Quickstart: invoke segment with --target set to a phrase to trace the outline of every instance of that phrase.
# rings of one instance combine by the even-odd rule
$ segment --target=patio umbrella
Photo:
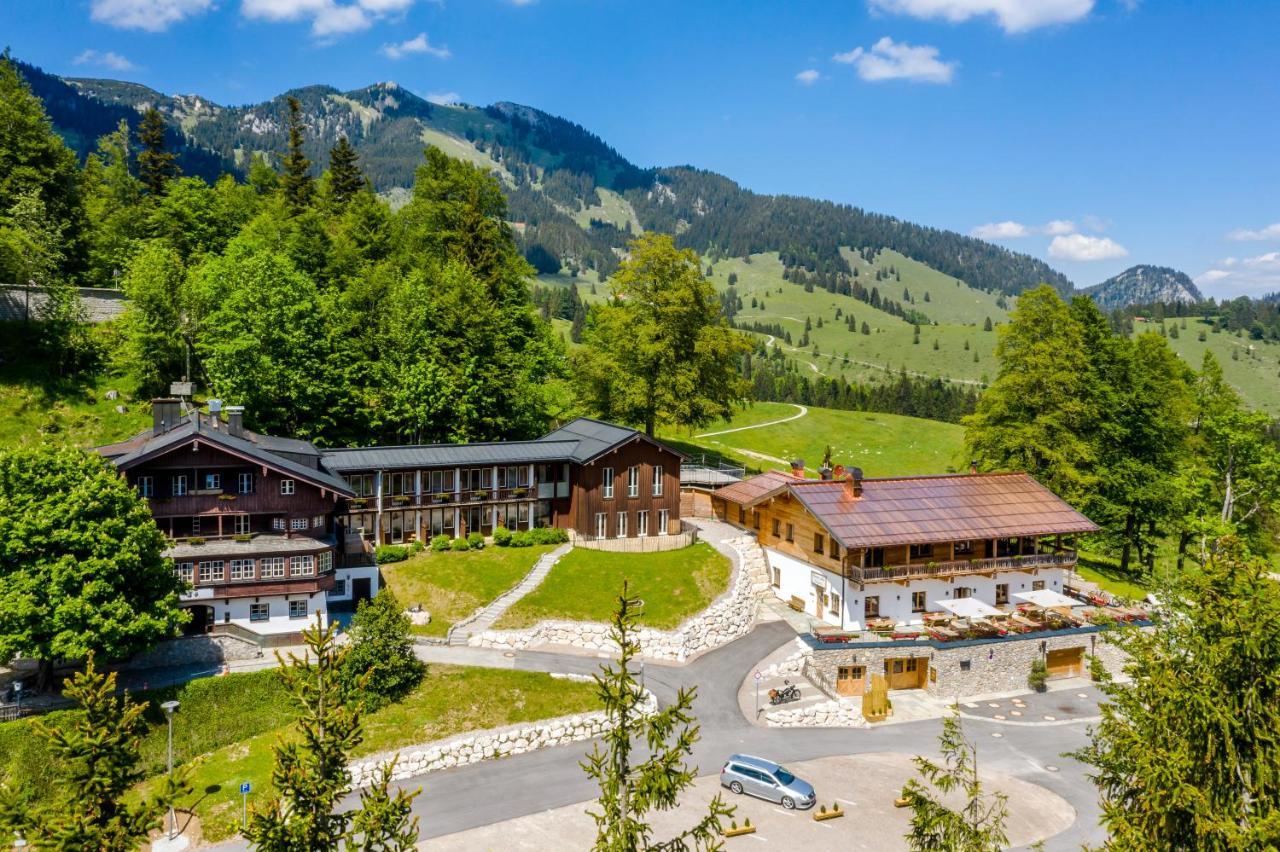
[[[973,619],[980,619],[1003,615],[1001,611],[973,597],[957,598],[959,599],[935,601],[936,605],[945,609],[962,618]]]
[[[1071,608],[1079,605],[1079,601],[1055,591],[1047,589],[1041,589],[1012,594],[1014,597],[1045,609],[1062,607]]]

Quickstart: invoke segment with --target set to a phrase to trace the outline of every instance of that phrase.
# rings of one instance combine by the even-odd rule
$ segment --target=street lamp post
[[[15,694],[17,718],[21,718],[21,701],[23,688],[23,684],[21,680],[16,680],[13,685],[13,689]]]
[[[172,779],[173,765],[173,715],[180,705],[175,699],[161,703],[161,707],[165,712],[168,725],[168,750],[167,761],[168,777]],[[176,815],[172,802],[169,808],[169,823],[168,838],[171,842],[175,838],[176,824]]]

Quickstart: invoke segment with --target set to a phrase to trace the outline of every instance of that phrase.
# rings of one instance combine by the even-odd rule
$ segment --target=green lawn
[[[1206,350],[1212,352],[1221,365],[1226,379],[1241,395],[1250,406],[1265,411],[1273,416],[1280,414],[1280,343],[1253,340],[1227,332],[1212,333],[1210,324],[1202,323],[1196,318],[1186,318],[1187,328],[1181,328],[1183,320],[1169,319],[1164,322],[1166,330],[1178,326],[1178,338],[1167,338],[1170,346],[1192,369],[1199,370]],[[1159,324],[1154,322],[1134,322],[1135,333],[1158,331]],[[1203,329],[1207,340],[1202,342],[1197,338]]]
[[[415,633],[431,636],[444,636],[451,625],[490,602],[513,586],[531,569],[540,556],[552,550],[555,546],[540,546],[521,548],[491,546],[479,551],[433,553],[426,551],[403,562],[381,565],[382,577],[406,609],[419,603],[433,616],[430,624],[413,627]]]
[[[1122,573],[1119,569],[1117,560],[1108,556],[1091,552],[1079,551],[1076,572],[1086,580],[1096,583],[1109,593],[1137,601],[1143,600],[1148,592],[1140,575],[1129,573]]]
[[[433,665],[423,683],[402,702],[381,709],[365,717],[365,740],[354,750],[354,757],[444,738],[471,730],[486,729],[599,709],[594,684],[553,679],[548,674],[510,670]],[[176,750],[181,762],[192,762],[192,805],[201,821],[204,840],[217,841],[238,832],[240,821],[240,782],[249,781],[252,786],[251,804],[265,801],[272,793],[273,745],[281,734],[288,735],[291,727],[283,725],[200,754],[191,761],[190,753]],[[225,703],[224,710],[243,708],[242,712],[226,714],[238,718],[255,716],[258,710],[252,704]],[[275,680],[273,671],[261,674]]]
[[[727,588],[731,573],[730,561],[705,543],[699,542],[689,547],[660,553],[626,554],[575,548],[558,563],[539,587],[515,604],[495,625],[499,629],[512,629],[530,626],[547,619],[605,622],[613,615],[624,578],[629,582],[629,593],[644,600],[639,623],[656,628],[672,628],[706,607]]]
[[[697,435],[789,417],[798,412],[794,406],[783,403],[756,403],[730,421],[714,424],[693,433],[678,431],[660,434],[659,438],[670,439],[688,454],[697,448],[739,459],[752,467],[781,469],[793,458],[802,458],[811,472],[819,468],[826,445],[832,446],[834,463],[860,466],[868,477],[941,473],[963,469],[963,426],[936,421],[882,413],[833,410],[811,407],[807,416],[785,423],[705,438]]]

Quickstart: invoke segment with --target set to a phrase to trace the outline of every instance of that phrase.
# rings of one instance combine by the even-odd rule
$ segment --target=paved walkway
[[[539,558],[533,567],[517,585],[497,598],[486,606],[457,624],[449,631],[448,640],[449,645],[466,645],[469,636],[491,628],[496,621],[513,605],[540,585],[552,568],[572,547],[572,543],[565,543]]]

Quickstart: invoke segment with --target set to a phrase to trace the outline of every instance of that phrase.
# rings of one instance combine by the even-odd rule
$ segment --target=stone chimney
[[[797,458],[790,462],[792,475],[798,478],[804,478],[805,472],[805,464],[803,459]]]
[[[970,465],[970,469],[969,471],[971,475],[976,475],[978,472],[978,464],[977,460],[971,460]]]
[[[153,435],[159,436],[178,426],[181,419],[180,401],[175,398],[155,398],[151,402],[153,417]]]
[[[862,496],[863,482],[863,473],[860,467],[851,467],[845,478],[846,485],[852,497],[859,498]]]
[[[227,431],[229,435],[242,438],[244,434],[243,427],[243,417],[244,407],[239,405],[230,405],[225,408],[227,415]]]
[[[839,479],[843,479],[845,476],[845,467],[841,464],[835,464],[833,471],[833,478],[838,480]]]

